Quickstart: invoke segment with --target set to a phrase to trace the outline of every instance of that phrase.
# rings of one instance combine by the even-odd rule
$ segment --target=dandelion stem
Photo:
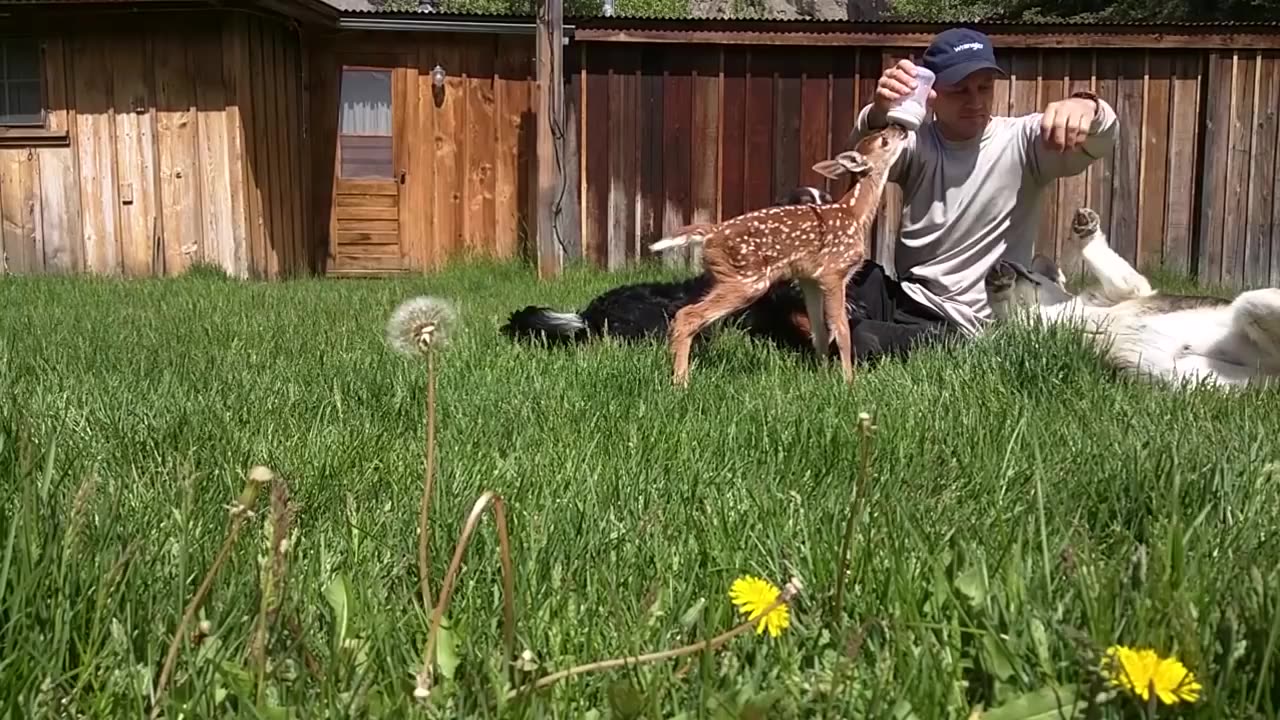
[[[851,499],[840,550],[832,612],[837,628],[842,625],[841,611],[843,607],[844,582],[849,560],[849,554],[855,529],[862,512],[870,470],[871,438],[874,426],[869,415],[863,412],[859,418],[859,431],[861,438],[861,460],[859,474],[854,493]]]
[[[169,646],[161,672],[156,684],[156,692],[150,717],[154,720],[159,714],[167,683],[174,667],[181,641],[187,628],[211,587],[216,576],[232,549],[246,517],[250,515],[256,503],[259,486],[268,482],[274,474],[267,468],[257,466],[251,470],[248,482],[231,509],[232,522],[218,554],[186,608]]]
[[[433,491],[435,458],[435,379],[434,354],[429,344],[424,351],[427,361],[426,435],[424,478],[423,491],[420,504],[418,554],[420,585],[424,611],[430,611],[433,605],[430,589],[428,527],[429,510]]]
[[[545,688],[561,680],[577,675],[596,671],[660,661],[689,655],[702,651],[718,649],[733,638],[761,622],[764,617],[783,604],[790,602],[797,592],[795,585],[789,583],[772,603],[759,613],[757,618],[747,620],[715,637],[678,648],[641,655],[616,658],[579,665],[542,677],[535,682],[510,691],[508,695],[508,700],[523,692]]]
[[[476,501],[464,524],[458,543],[442,585],[439,603],[435,606],[424,652],[423,667],[418,679],[418,691],[426,691],[431,682],[431,671],[439,628],[450,601],[463,554],[478,523],[487,507],[492,504],[497,526],[504,593],[504,642],[508,661],[514,656],[515,623],[514,614],[514,577],[506,519],[505,503],[502,497],[492,491],[486,491]]]

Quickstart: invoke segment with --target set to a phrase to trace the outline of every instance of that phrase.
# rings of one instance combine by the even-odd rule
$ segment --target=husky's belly
[[[1217,384],[1234,385],[1244,384],[1263,374],[1263,369],[1256,367],[1252,359],[1257,357],[1257,350],[1247,338],[1232,330],[1231,311],[1228,306],[1149,314],[1128,314],[1122,305],[1113,308],[1105,328],[1108,355],[1113,362],[1125,369],[1162,376],[1170,379],[1207,380]]]

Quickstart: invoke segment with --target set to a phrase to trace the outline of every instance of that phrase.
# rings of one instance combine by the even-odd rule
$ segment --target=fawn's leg
[[[830,340],[828,322],[823,316],[824,292],[817,280],[809,278],[802,278],[797,280],[803,292],[806,310],[809,322],[812,344],[818,356],[819,363],[828,360]]]
[[[732,281],[720,281],[698,302],[686,306],[677,311],[671,324],[670,345],[674,357],[673,370],[673,385],[687,387],[690,348],[693,337],[703,328],[728,314],[749,304],[762,295],[768,289],[768,282],[755,286]]]
[[[825,313],[838,346],[843,377],[846,383],[852,383],[853,378],[851,334],[846,306],[846,285],[843,277],[825,276],[821,283],[825,308]]]

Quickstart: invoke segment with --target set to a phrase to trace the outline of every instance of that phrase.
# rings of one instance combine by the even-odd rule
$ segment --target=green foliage
[[[1205,683],[1204,700],[1187,717],[1275,717],[1280,703],[1280,465],[1278,391],[1163,390],[1111,377],[1077,337],[1010,327],[971,345],[864,370],[848,389],[835,367],[819,368],[726,331],[695,355],[691,388],[681,393],[669,387],[670,359],[663,343],[556,350],[511,345],[495,331],[510,311],[530,303],[576,308],[605,286],[671,274],[653,269],[609,276],[579,269],[549,284],[514,266],[482,264],[392,281],[298,281],[264,284],[204,276],[143,280],[8,278],[0,289],[0,464],[0,717],[142,717],[172,631],[227,530],[227,509],[251,464],[267,464],[286,478],[296,506],[281,613],[268,641],[266,700],[259,704],[248,646],[260,604],[263,516],[247,524],[198,617],[210,629],[198,644],[185,642],[169,686],[167,717],[367,717],[962,718],[981,705],[991,718],[1050,718],[1056,702],[1097,700],[1091,669],[1108,643],[1148,644],[1185,661]],[[747,633],[716,654],[572,678],[523,702],[504,701],[510,660],[502,655],[500,574],[490,521],[473,536],[448,614],[449,636],[437,655],[448,670],[420,713],[411,693],[429,622],[417,604],[416,528],[422,464],[424,372],[384,346],[382,325],[399,301],[421,293],[457,301],[465,327],[439,355],[439,471],[429,539],[437,591],[464,516],[482,490],[495,489],[507,499],[516,576],[517,651],[537,673],[708,638],[734,624],[727,588],[741,573],[805,581],[789,630],[776,640]],[[839,627],[829,617],[847,503],[858,468],[857,415],[876,415],[873,473],[850,556]],[[1138,717],[1132,703],[1116,697],[1098,717]]]

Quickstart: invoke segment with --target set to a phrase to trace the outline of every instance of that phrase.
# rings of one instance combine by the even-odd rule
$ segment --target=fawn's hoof
[[[1071,228],[1073,234],[1079,237],[1087,237],[1096,233],[1100,228],[1100,216],[1093,210],[1087,207],[1077,208],[1073,216]]]

